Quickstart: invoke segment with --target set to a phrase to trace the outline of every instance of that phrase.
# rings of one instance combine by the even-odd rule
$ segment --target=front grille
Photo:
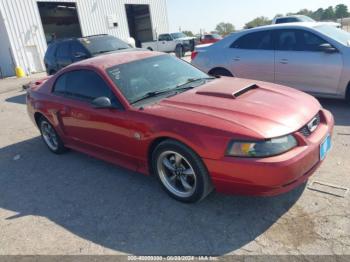
[[[309,137],[318,127],[321,121],[320,113],[318,113],[311,121],[302,128],[301,128],[299,132],[302,133],[305,137]],[[316,127],[314,130],[311,130],[313,129],[309,126]]]

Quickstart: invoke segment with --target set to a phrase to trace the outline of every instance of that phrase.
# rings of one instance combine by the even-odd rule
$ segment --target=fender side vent
[[[248,86],[247,86],[236,92],[232,94],[234,98],[237,98],[242,95],[252,90],[259,88],[259,86],[255,84],[253,84]]]

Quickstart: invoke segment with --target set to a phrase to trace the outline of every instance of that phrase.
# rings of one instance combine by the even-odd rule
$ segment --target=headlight
[[[269,139],[269,140],[253,142],[233,141],[229,144],[226,155],[230,156],[241,157],[249,157],[254,158],[269,157],[279,155],[284,153],[292,149],[297,146],[297,142],[293,135],[284,136],[284,137]]]

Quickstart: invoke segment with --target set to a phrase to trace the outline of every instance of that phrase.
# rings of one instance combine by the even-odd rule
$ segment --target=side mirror
[[[84,59],[88,58],[88,55],[86,53],[80,52],[76,52],[75,54],[74,52],[74,57],[77,59]]]
[[[323,44],[319,46],[319,51],[321,51],[327,53],[335,53],[339,51],[331,45],[327,43],[328,44]]]
[[[95,99],[92,102],[92,106],[97,109],[109,109],[113,108],[112,104],[109,98],[107,97],[99,97]]]

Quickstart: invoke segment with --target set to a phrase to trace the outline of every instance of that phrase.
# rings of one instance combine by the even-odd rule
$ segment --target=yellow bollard
[[[19,66],[15,68],[15,70],[17,78],[22,78],[26,76],[26,75],[24,71],[21,67],[20,68]]]

